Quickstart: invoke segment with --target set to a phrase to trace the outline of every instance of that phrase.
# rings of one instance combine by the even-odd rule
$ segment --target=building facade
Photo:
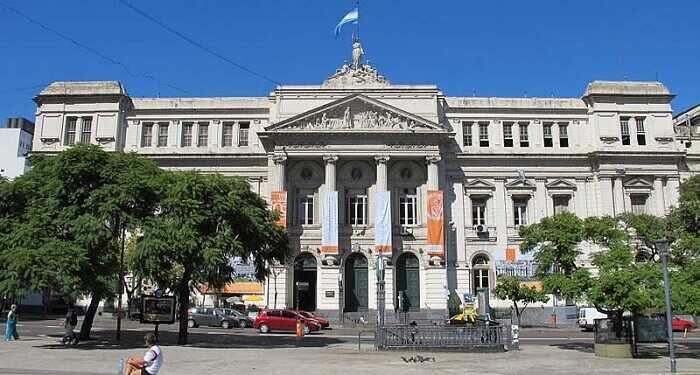
[[[34,124],[29,120],[22,118],[8,118],[5,123],[5,127],[0,129],[0,176],[8,179],[12,179],[24,173],[30,166],[30,164],[26,157],[28,153],[32,151],[32,145],[34,129]]]
[[[267,97],[131,98],[119,82],[55,82],[38,94],[34,152],[57,152],[77,143],[95,143],[110,151],[136,152],[157,161],[162,168],[239,176],[248,179],[252,188],[283,214],[280,222],[288,231],[295,258],[274,266],[265,286],[265,304],[271,307],[290,306],[332,314],[358,314],[376,309],[377,255],[382,255],[386,284],[386,310],[444,312],[447,292],[474,293],[477,288],[493,288],[497,275],[509,273],[531,278],[536,267],[519,250],[518,228],[561,211],[572,211],[580,217],[612,215],[631,211],[662,215],[678,200],[678,186],[687,168],[688,150],[675,139],[670,92],[661,82],[590,82],[580,98],[449,97],[433,85],[392,85],[371,66],[362,62],[360,53],[350,65],[345,64],[320,85],[277,86]],[[582,265],[590,264],[586,256],[579,259]]]

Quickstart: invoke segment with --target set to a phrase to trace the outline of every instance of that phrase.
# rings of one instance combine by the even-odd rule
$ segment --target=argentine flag
[[[335,28],[335,35],[337,38],[339,34],[343,25],[348,23],[352,23],[357,24],[359,17],[359,12],[357,8],[355,8],[344,16],[340,21]]]

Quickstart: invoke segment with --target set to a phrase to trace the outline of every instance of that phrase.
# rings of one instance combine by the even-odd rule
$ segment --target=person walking
[[[5,341],[8,342],[13,339],[18,341],[19,337],[17,330],[17,306],[14,304],[12,304],[7,316],[5,336]]]
[[[157,343],[157,339],[154,333],[149,333],[144,336],[146,346],[150,348],[148,350],[143,357],[130,357],[126,362],[123,374],[126,375],[158,375],[159,371],[163,365],[163,355],[160,347]]]
[[[75,333],[74,330],[78,323],[77,314],[75,310],[73,303],[69,304],[68,311],[65,317],[64,324],[65,333],[62,342],[65,344],[71,344],[76,345],[79,341],[78,337]]]

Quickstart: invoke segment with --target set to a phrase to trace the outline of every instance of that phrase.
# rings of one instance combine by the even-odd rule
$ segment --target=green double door
[[[396,286],[397,284],[395,306],[403,312],[416,311],[420,311],[420,286],[419,263],[418,259],[412,254],[407,253],[400,257],[397,262],[396,269]],[[400,297],[403,300],[399,302]]]
[[[366,258],[361,255],[356,255],[348,258],[345,265],[345,302],[344,311],[349,312],[368,311],[368,263]]]

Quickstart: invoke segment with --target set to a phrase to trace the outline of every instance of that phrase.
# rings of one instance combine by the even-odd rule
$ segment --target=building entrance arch
[[[294,264],[293,307],[300,310],[309,311],[316,311],[317,270],[317,263],[315,257],[308,253],[303,253],[295,258]]]
[[[395,305],[400,312],[420,311],[420,268],[418,259],[413,253],[404,253],[398,259],[396,263],[396,290]]]
[[[349,312],[368,311],[368,262],[366,257],[361,254],[353,254],[346,259],[344,268],[345,274],[345,298],[344,311]]]

